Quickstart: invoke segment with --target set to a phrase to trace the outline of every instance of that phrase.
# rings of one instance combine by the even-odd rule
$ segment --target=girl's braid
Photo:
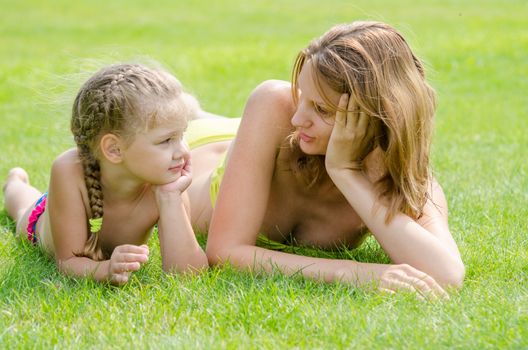
[[[98,219],[103,217],[103,193],[100,181],[100,167],[99,162],[92,151],[94,145],[100,132],[108,126],[108,117],[120,110],[118,92],[119,84],[123,82],[126,75],[132,73],[130,69],[121,73],[102,75],[100,86],[92,86],[88,80],[75,101],[72,122],[72,130],[84,171],[84,177],[89,199],[89,203],[91,211],[91,219]],[[90,235],[82,251],[75,254],[79,256],[85,256],[95,260],[103,260],[105,257],[98,243],[99,231],[93,232],[90,226]]]
[[[79,157],[82,162],[92,219],[99,219],[103,217],[103,194],[100,179],[100,165],[98,159],[98,144],[102,135],[106,133],[113,133],[127,138],[136,133],[139,129],[147,127],[155,118],[162,117],[165,112],[157,113],[159,106],[173,108],[178,108],[177,113],[183,118],[190,118],[199,108],[197,102],[191,98],[185,97],[180,84],[176,78],[161,69],[153,69],[137,64],[119,64],[104,68],[91,77],[81,88],[77,95],[72,110],[71,129],[77,146]],[[91,232],[95,228],[90,227],[91,233],[82,252],[75,253],[79,256],[85,256],[97,261],[105,258],[98,244],[98,232]]]

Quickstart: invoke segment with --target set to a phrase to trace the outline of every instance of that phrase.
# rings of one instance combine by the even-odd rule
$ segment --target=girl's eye
[[[160,144],[168,144],[172,142],[179,141],[181,141],[183,137],[183,135],[182,134],[178,134],[163,140],[163,141],[160,142]]]

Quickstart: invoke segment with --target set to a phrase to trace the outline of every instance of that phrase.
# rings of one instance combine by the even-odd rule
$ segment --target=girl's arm
[[[275,269],[287,274],[299,273],[306,277],[324,281],[339,281],[361,285],[377,280],[380,288],[389,290],[404,289],[413,291],[432,292],[442,296],[444,292],[430,276],[409,266],[358,263],[350,260],[314,258],[274,251],[254,246],[262,224],[266,209],[278,150],[284,139],[292,130],[290,120],[295,111],[291,97],[290,84],[285,82],[269,81],[258,86],[248,101],[240,127],[229,157],[210,227],[207,248],[207,254],[211,264],[228,262],[241,269],[254,269],[270,273]]]
[[[384,221],[388,208],[379,201],[373,185],[363,173],[357,170],[356,159],[362,159],[362,146],[369,137],[368,132],[368,117],[349,104],[348,109],[355,112],[342,113],[338,111],[336,115],[336,120],[326,156],[326,167],[331,178],[392,260],[397,264],[408,264],[430,275],[441,285],[455,287],[460,287],[464,277],[464,267],[457,247],[448,228],[447,217],[447,204],[441,187],[435,182],[431,186],[434,203],[429,199],[424,208],[424,215],[420,220],[416,221],[406,215],[399,213],[387,225]],[[340,110],[347,110],[348,96],[342,95],[340,102]]]
[[[159,236],[163,270],[166,272],[197,272],[202,269],[208,267],[208,263],[207,258],[203,250],[198,243],[191,225],[188,198],[187,193],[183,192],[191,183],[191,163],[188,159],[186,165],[182,172],[182,176],[177,181],[161,186],[153,186],[154,191],[159,210],[160,216],[158,223],[158,234]]]
[[[73,254],[82,251],[88,236],[87,216],[81,190],[84,185],[83,171],[76,150],[69,150],[58,157],[52,165],[47,206],[54,246],[55,258],[60,271],[74,277],[91,277],[98,281],[109,281],[116,284],[122,284],[127,282],[130,273],[139,269],[141,264],[147,260],[148,248],[144,246],[125,245],[116,247],[110,260],[97,261],[84,257],[78,257]]]

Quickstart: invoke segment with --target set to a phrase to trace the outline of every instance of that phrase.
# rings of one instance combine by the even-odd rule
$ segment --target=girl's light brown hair
[[[156,125],[170,115],[178,115],[183,125],[196,114],[198,107],[197,100],[182,91],[181,85],[175,77],[160,68],[151,68],[138,64],[118,64],[103,68],[86,81],[79,91],[74,102],[72,110],[71,129],[83,167],[86,186],[89,198],[91,213],[91,219],[103,218],[103,193],[100,180],[99,151],[99,142],[102,136],[107,133],[112,133],[131,141],[135,135]],[[97,261],[107,258],[98,243],[99,232],[91,232],[82,252],[74,252],[78,256],[85,256]]]
[[[434,115],[436,104],[434,91],[426,81],[422,63],[412,52],[402,35],[389,25],[378,22],[353,22],[355,23],[335,26],[300,52],[295,62],[292,77],[292,90],[294,101],[298,100],[298,77],[303,66],[308,63],[312,66],[315,77],[315,83],[326,104],[337,110],[337,106],[326,95],[320,85],[320,79],[337,92],[349,94],[363,111],[371,118],[369,127],[375,128],[375,135],[372,149],[378,147],[382,149],[385,173],[375,183],[381,197],[389,203],[386,222],[390,221],[398,211],[415,218],[420,216],[428,196],[428,186],[431,180],[429,165],[429,157]],[[303,156],[303,163],[312,167],[324,169],[324,161],[319,160],[306,161],[307,156]],[[308,173],[320,175],[324,171],[311,169]]]

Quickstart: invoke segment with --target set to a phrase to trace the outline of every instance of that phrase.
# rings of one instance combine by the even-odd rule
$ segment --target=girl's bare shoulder
[[[52,178],[55,177],[66,180],[70,182],[73,180],[80,180],[84,181],[84,174],[81,160],[80,159],[76,148],[72,148],[64,152],[58,156],[54,161],[52,167],[51,174]]]

